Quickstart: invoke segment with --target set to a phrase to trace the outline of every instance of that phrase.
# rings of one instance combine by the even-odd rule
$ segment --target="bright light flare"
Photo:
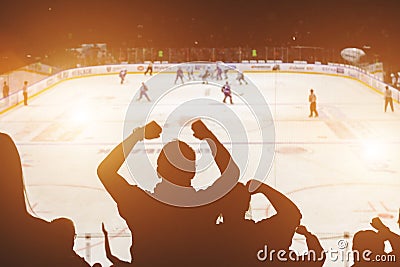
[[[388,145],[385,143],[379,140],[364,140],[362,143],[362,150],[363,156],[366,160],[371,161],[376,161],[381,160],[385,157],[388,152]]]
[[[91,118],[90,110],[89,108],[82,105],[79,106],[74,108],[69,117],[69,121],[74,124],[80,125],[84,124],[89,123],[89,122]]]

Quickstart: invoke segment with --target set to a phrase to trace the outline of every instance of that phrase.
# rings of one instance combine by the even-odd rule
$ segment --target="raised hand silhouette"
[[[119,213],[126,221],[133,235],[133,244],[131,248],[132,262],[142,267],[149,266],[177,266],[204,266],[212,262],[215,252],[209,248],[215,234],[215,220],[220,212],[220,207],[213,202],[231,190],[236,184],[239,178],[240,172],[229,152],[220,142],[214,134],[200,121],[195,121],[192,126],[195,136],[202,140],[206,140],[210,147],[212,154],[221,174],[212,185],[205,189],[196,191],[190,184],[196,173],[196,155],[194,150],[187,144],[179,140],[172,141],[164,145],[157,159],[157,173],[161,181],[155,188],[153,193],[146,192],[138,186],[129,184],[118,172],[126,157],[138,142],[146,138],[152,139],[160,136],[162,129],[154,122],[136,129],[125,140],[114,148],[98,167],[98,175],[103,185],[118,205]],[[159,249],[155,258],[153,250],[155,246]],[[203,256],[198,258],[199,253]]]

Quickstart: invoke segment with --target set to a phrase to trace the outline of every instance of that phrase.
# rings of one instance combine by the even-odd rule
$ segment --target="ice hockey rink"
[[[399,233],[398,217],[400,205],[400,163],[400,106],[395,102],[395,112],[384,112],[384,100],[382,94],[353,79],[326,75],[270,72],[266,73],[246,73],[246,78],[251,80],[264,95],[273,116],[275,128],[275,155],[269,175],[265,181],[287,195],[300,209],[303,215],[302,224],[319,237],[324,249],[343,251],[351,249],[351,243],[345,248],[337,248],[342,239],[349,243],[353,234],[361,229],[372,229],[369,225],[372,218],[377,216],[394,231]],[[78,236],[74,250],[90,263],[100,262],[105,266],[110,263],[105,259],[101,223],[105,224],[111,235],[111,247],[115,255],[125,260],[129,260],[130,233],[124,221],[118,214],[117,207],[98,179],[96,172],[97,166],[116,144],[122,141],[125,117],[129,106],[142,81],[149,79],[141,74],[128,74],[125,83],[120,85],[118,75],[93,76],[65,81],[29,100],[29,106],[19,105],[0,116],[0,131],[9,134],[17,144],[22,160],[28,206],[32,215],[48,220],[60,217],[70,217],[75,223]],[[269,215],[268,203],[262,197],[254,197],[247,216],[257,220]],[[230,76],[233,91],[237,93],[234,106],[227,104],[228,108],[237,112],[243,108],[239,95],[252,94],[252,86],[239,84]],[[158,119],[179,103],[193,97],[190,91],[181,90],[181,93],[157,108]],[[314,88],[318,101],[319,118],[309,118],[308,94],[310,88]],[[220,102],[224,96],[210,85],[202,85],[195,93]],[[161,86],[174,86],[175,74],[164,74]],[[296,235],[292,246],[300,251],[305,248],[303,239]],[[327,260],[324,266],[347,266],[345,260]],[[249,151],[256,151],[260,143],[249,141]],[[243,124],[251,128],[257,122],[244,119]],[[154,102],[141,101],[134,105],[154,105]],[[148,93],[151,98],[157,88],[151,87]],[[155,156],[158,143],[153,143]],[[216,134],[223,142],[226,137]],[[128,177],[130,172],[122,170],[124,174]],[[244,181],[253,177],[241,177]]]

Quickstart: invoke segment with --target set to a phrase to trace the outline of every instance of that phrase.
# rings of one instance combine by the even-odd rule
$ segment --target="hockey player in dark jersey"
[[[210,78],[211,74],[208,68],[205,68],[204,72],[201,76],[203,83],[204,84],[208,84],[208,78],[209,76]]]
[[[127,71],[128,70],[124,69],[120,71],[119,76],[121,80],[120,83],[123,84],[126,76],[127,75]]]
[[[221,67],[217,64],[216,71],[215,69],[216,73],[216,80],[222,80],[222,71]]]
[[[176,78],[174,83],[175,85],[180,77],[181,80],[182,85],[184,83],[183,78],[184,74],[182,68],[178,67],[176,74]]]
[[[221,89],[221,90],[224,94],[225,98],[224,96],[223,103],[226,103],[226,98],[229,97],[230,99],[230,103],[233,104],[231,92],[231,90],[230,86],[228,82],[226,82],[226,83]]]
[[[149,75],[152,76],[153,70],[153,62],[150,61],[150,62],[147,67],[146,72],[145,70],[144,75],[148,74],[147,73],[151,74]]]
[[[140,90],[140,94],[138,99],[136,100],[139,101],[141,100],[143,96],[150,102],[151,102],[151,101],[148,95],[147,94],[148,88],[145,84],[143,81],[142,84],[139,90]]]

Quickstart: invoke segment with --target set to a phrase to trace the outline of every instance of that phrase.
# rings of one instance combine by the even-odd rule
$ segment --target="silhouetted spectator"
[[[58,238],[59,235],[67,234],[66,228],[53,227],[59,223],[50,223],[39,218],[33,217],[28,213],[25,205],[24,186],[21,161],[18,151],[12,139],[6,134],[0,133],[0,171],[1,175],[0,184],[0,212],[2,215],[2,220],[0,220],[0,266],[88,266],[86,265],[63,265],[64,261],[57,257],[66,246],[69,253],[73,253],[71,243],[71,235],[73,244],[74,230],[70,231],[67,238]],[[70,224],[73,228],[72,222],[68,220]]]
[[[133,244],[131,251],[133,262],[141,266],[160,266],[164,265],[173,266],[205,266],[204,262],[211,260],[208,256],[210,237],[210,228],[215,227],[215,220],[219,212],[218,207],[212,203],[216,195],[222,196],[226,190],[233,187],[239,178],[239,170],[226,149],[201,121],[197,121],[192,124],[192,129],[196,138],[207,141],[221,174],[214,184],[206,189],[197,191],[190,185],[195,173],[195,152],[186,143],[176,140],[165,145],[160,153],[157,162],[157,172],[161,180],[152,194],[146,192],[137,186],[131,186],[117,172],[125,160],[124,153],[129,154],[137,142],[145,139],[152,139],[160,136],[161,128],[154,122],[136,129],[131,135],[115,148],[103,161],[98,168],[98,176],[106,189],[117,203],[120,215],[125,219],[133,235]],[[155,257],[153,248],[158,247]]]
[[[385,255],[384,249],[385,247],[384,242],[384,238],[376,232],[372,230],[363,230],[356,233],[353,238],[353,244],[352,248],[354,257],[354,263],[353,267],[372,266],[379,266],[379,263],[373,261],[377,255]],[[363,254],[367,251],[371,251],[367,255]]]
[[[90,266],[84,259],[77,255],[73,249],[74,241],[76,237],[75,228],[73,223],[70,219],[64,218],[59,218],[51,221],[50,225],[52,233],[51,237],[53,242],[49,258],[53,259],[53,266],[63,266],[67,267],[72,266]]]
[[[372,219],[371,226],[375,228],[378,231],[368,230],[363,230],[356,233],[353,238],[353,245],[354,263],[353,267],[374,266],[385,266],[389,267],[399,266],[400,248],[400,236],[390,231],[388,227],[384,225],[378,217]],[[387,241],[391,244],[392,251],[388,253],[385,252],[385,241]]]
[[[107,259],[112,262],[113,266],[112,264],[113,267],[127,266],[131,266],[134,264],[132,263],[123,261],[118,258],[112,254],[111,249],[109,242],[108,232],[107,232],[105,228],[104,223],[102,223],[102,230],[104,235],[105,243],[105,250]]]
[[[281,193],[271,187],[256,180],[250,180],[246,186],[239,184],[217,203],[221,210],[223,218],[223,223],[219,225],[216,239],[218,244],[216,255],[216,260],[223,260],[222,264],[227,262],[226,258],[229,255],[230,266],[257,266],[264,263],[260,262],[256,253],[267,245],[269,250],[283,250],[288,251],[297,227],[299,226],[302,215],[296,205],[289,199]],[[248,210],[250,198],[250,192],[253,194],[260,193],[264,194],[268,199],[275,210],[276,214],[266,219],[257,222],[245,219],[245,212]],[[225,255],[220,259],[217,258],[217,254]]]
[[[43,263],[44,258],[40,253],[42,248],[46,249],[45,243],[42,237],[43,231],[48,227],[48,223],[39,219],[33,217],[27,212],[25,204],[24,187],[21,160],[17,149],[12,139],[6,134],[0,133],[0,170],[1,174],[0,185],[0,212],[2,216],[0,223],[1,248],[0,251],[0,265],[5,266],[26,266]],[[24,254],[24,257],[19,256]]]
[[[318,239],[315,235],[308,231],[305,226],[299,225],[296,230],[296,233],[302,235],[306,238],[307,250],[307,255],[299,255],[297,259],[298,260],[294,260],[292,266],[297,267],[295,266],[314,267],[322,267],[326,259],[326,255],[323,248]]]

